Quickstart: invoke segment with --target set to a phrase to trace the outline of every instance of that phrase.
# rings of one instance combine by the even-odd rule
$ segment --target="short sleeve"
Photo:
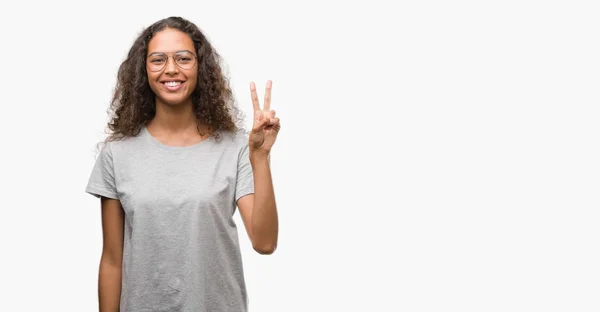
[[[105,197],[114,199],[118,199],[118,193],[117,195],[113,163],[113,157],[110,142],[104,145],[97,158],[93,168],[86,188],[86,192],[96,197]]]
[[[241,197],[254,193],[254,178],[249,156],[249,147],[247,141],[242,148],[239,155],[237,170],[237,178],[235,192],[235,199],[236,203]]]

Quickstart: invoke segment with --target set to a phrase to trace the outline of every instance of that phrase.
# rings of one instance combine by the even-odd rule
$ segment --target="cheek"
[[[188,88],[190,88],[192,90],[196,89],[197,83],[197,71],[193,72],[192,72],[186,75],[187,76]]]
[[[156,92],[158,87],[159,87],[159,83],[157,82],[158,76],[150,73],[147,76],[148,82],[151,88],[154,92]]]

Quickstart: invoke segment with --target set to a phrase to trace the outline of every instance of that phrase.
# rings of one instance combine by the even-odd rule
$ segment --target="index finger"
[[[255,111],[260,110],[260,108],[257,94],[256,87],[255,83],[253,82],[250,83],[250,88],[252,101],[253,107]]]

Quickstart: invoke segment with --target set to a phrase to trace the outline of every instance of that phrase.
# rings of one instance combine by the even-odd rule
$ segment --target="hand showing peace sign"
[[[250,86],[251,95],[254,111],[254,116],[253,127],[249,137],[249,142],[250,152],[259,151],[269,153],[275,141],[280,128],[280,119],[275,117],[275,111],[270,109],[272,81],[267,82],[264,101],[264,106],[262,110],[260,108],[255,84],[251,81]]]

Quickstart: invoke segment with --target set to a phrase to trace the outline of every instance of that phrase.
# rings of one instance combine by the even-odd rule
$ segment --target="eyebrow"
[[[154,55],[157,54],[165,54],[170,52],[162,52],[157,51],[155,52],[149,53],[148,56]],[[175,53],[175,54],[183,52],[188,52],[194,54],[192,51],[186,50],[178,50],[180,51],[171,52],[169,53]]]

